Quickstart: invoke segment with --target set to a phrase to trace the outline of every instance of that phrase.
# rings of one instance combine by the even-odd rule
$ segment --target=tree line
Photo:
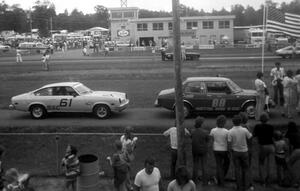
[[[7,30],[13,30],[19,33],[24,33],[29,32],[33,29],[39,29],[40,34],[42,37],[46,37],[50,35],[50,30],[62,30],[64,29],[69,31],[84,30],[93,27],[98,26],[106,28],[109,28],[109,15],[108,8],[101,5],[97,5],[94,7],[95,13],[91,14],[85,14],[77,9],[75,9],[70,13],[66,10],[62,13],[56,14],[55,5],[48,0],[41,1],[37,0],[31,10],[25,10],[19,7],[19,5],[7,5],[4,0],[0,5],[0,31]],[[217,10],[212,10],[212,12],[205,12],[203,9],[199,10],[181,4],[179,9],[180,11],[180,16],[196,16],[219,15],[235,15],[234,25],[239,26],[261,25],[263,22],[263,4],[256,10],[250,6],[245,7],[240,4],[233,5],[230,11],[225,9]],[[269,0],[268,5],[275,7],[283,12],[287,12],[296,14],[300,13],[300,0],[294,0],[289,3],[284,2],[279,5]],[[143,9],[139,9],[139,18],[171,17],[173,12],[161,11],[154,11]]]

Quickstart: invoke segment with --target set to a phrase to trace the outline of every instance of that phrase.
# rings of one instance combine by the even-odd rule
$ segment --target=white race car
[[[119,92],[103,91],[93,91],[81,83],[77,82],[63,82],[59,83],[55,83],[44,86],[36,90],[30,92],[15,96],[11,98],[11,103],[8,108],[23,111],[29,111],[33,119],[40,119],[45,117],[47,113],[54,112],[89,112],[93,113],[97,118],[104,119],[109,117],[114,112],[120,112],[128,106],[129,102],[126,93]]]

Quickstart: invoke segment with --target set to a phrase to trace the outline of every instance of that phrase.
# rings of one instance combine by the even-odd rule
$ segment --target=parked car
[[[59,83],[55,83],[44,86],[36,90],[30,92],[15,96],[11,98],[11,103],[8,108],[23,111],[29,111],[33,119],[40,119],[45,117],[47,113],[54,112],[90,112],[94,114],[97,118],[102,119],[108,118],[114,112],[120,112],[125,109],[126,109],[129,103],[126,93],[119,92],[105,91],[94,91],[90,89],[81,83],[77,82],[63,82]]]
[[[161,52],[162,61],[169,60],[173,60],[174,55],[173,51],[168,51],[167,49],[163,48],[162,47]],[[199,60],[200,56],[201,55],[197,52],[194,52],[187,50],[186,51],[186,60]]]
[[[0,51],[5,52],[7,52],[11,50],[11,47],[8,45],[0,44]]]
[[[116,41],[116,43],[115,43],[117,47],[130,47],[131,46],[130,41]]]
[[[257,92],[254,90],[248,90],[240,88],[238,85],[231,80],[227,78],[221,77],[191,77],[186,79],[183,83],[183,92],[184,112],[184,116],[187,117],[191,115],[192,113],[197,112],[221,113],[228,112],[236,112],[245,111],[249,117],[253,118],[255,116],[256,94]],[[169,110],[175,111],[175,88],[160,91],[155,102],[155,106],[159,107],[163,107]]]
[[[295,46],[297,47],[292,46],[289,46],[276,50],[276,54],[277,56],[281,56],[283,58],[288,58],[299,57],[300,55],[300,46]]]

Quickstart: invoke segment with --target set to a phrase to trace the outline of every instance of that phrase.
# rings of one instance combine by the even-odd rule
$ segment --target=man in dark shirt
[[[270,173],[270,168],[271,156],[274,154],[275,150],[273,142],[274,127],[272,126],[273,125],[267,124],[267,122],[269,118],[267,114],[263,113],[260,117],[260,119],[261,123],[256,125],[253,132],[253,137],[256,137],[258,141],[259,147],[259,151],[258,155],[259,161],[259,177],[263,184],[265,184],[269,183]],[[264,176],[263,172],[267,173]]]
[[[200,116],[196,118],[194,128],[195,126],[195,130],[194,130],[191,135],[192,139],[192,145],[193,165],[193,179],[196,183],[197,182],[198,176],[199,163],[201,163],[202,177],[202,181],[203,185],[207,185],[208,183],[206,166],[207,164],[207,158],[209,139],[209,132],[202,128],[201,128],[204,121],[204,118]]]
[[[295,179],[297,177],[295,173],[294,174],[292,168],[295,163],[300,160],[300,132],[295,122],[292,121],[288,123],[288,129],[286,135],[284,136],[288,139],[290,147],[291,147],[291,153],[290,157],[288,161],[288,165],[291,170],[292,176],[293,174],[293,179]]]

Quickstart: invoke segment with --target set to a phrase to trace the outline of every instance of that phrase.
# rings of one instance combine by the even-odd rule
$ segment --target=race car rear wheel
[[[247,114],[248,118],[254,118],[255,116],[256,108],[255,103],[251,102],[252,103],[248,103],[244,106],[243,111]]]
[[[102,104],[100,105],[96,105],[94,108],[93,112],[96,117],[100,119],[104,119],[108,118],[111,114],[111,110],[110,109],[107,105]]]
[[[40,105],[32,105],[30,108],[30,113],[32,118],[37,119],[41,119],[45,117],[47,113],[46,108],[45,110],[44,106]]]

